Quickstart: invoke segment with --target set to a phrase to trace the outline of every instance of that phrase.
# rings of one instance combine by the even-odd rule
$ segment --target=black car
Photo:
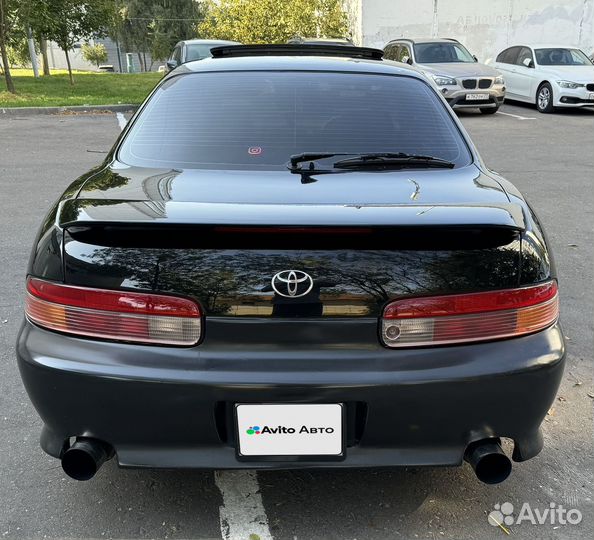
[[[102,164],[73,182],[45,217],[28,268],[25,320],[17,341],[18,362],[25,386],[44,423],[40,444],[75,479],[89,479],[111,455],[123,467],[208,468],[278,468],[460,465],[466,458],[484,482],[495,483],[507,478],[512,464],[500,445],[502,437],[513,441],[513,461],[520,462],[538,455],[543,445],[540,425],[554,399],[563,371],[565,350],[558,318],[558,296],[554,265],[541,224],[517,188],[485,166],[463,128],[443,98],[414,67],[381,60],[382,51],[352,46],[227,46],[213,50],[214,58],[186,64],[164,77],[131,120]]]

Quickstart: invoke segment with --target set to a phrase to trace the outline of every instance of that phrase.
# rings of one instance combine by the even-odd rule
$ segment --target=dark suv
[[[75,479],[89,479],[111,455],[124,467],[215,468],[368,467],[472,464],[480,480],[493,483],[506,479],[512,463],[500,446],[501,436],[513,440],[513,460],[522,462],[539,454],[543,444],[540,427],[561,380],[565,351],[558,320],[558,297],[554,266],[540,222],[515,186],[485,167],[471,141],[445,100],[416,69],[380,60],[383,51],[345,46],[225,46],[213,50],[213,58],[183,65],[163,79],[134,116],[102,164],[73,182],[44,218],[28,268],[25,318],[16,351],[23,381],[44,423],[40,444]]]

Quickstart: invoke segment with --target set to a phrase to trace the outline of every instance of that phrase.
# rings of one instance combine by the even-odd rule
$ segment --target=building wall
[[[363,30],[361,22],[362,18],[362,0],[344,0],[344,8],[348,15],[350,27],[350,37],[355,44],[361,45],[363,40],[362,35],[362,30]]]
[[[48,57],[51,70],[52,69],[67,69],[67,65],[66,58],[64,53],[57,44],[53,42],[48,42]],[[73,50],[69,51],[69,56],[71,65],[74,70],[92,71],[96,70],[96,66],[87,62],[82,56],[80,45],[79,43]]]
[[[580,46],[588,55],[594,51],[594,0],[375,0],[348,0],[347,5],[351,14],[360,10],[360,15],[354,19],[354,35],[360,35],[362,45],[382,48],[389,40],[401,37],[452,37],[460,40],[482,61],[492,58],[503,49],[512,44],[521,43],[558,43]]]
[[[81,50],[82,42],[75,45],[75,48],[69,52],[70,61],[73,69],[84,71],[97,71],[97,66],[86,61],[82,56]],[[55,42],[48,42],[48,56],[51,69],[67,69],[65,54]],[[118,59],[117,48],[115,42],[109,38],[102,38],[91,40],[91,43],[101,43],[106,47],[108,58],[104,64],[113,66],[116,72],[120,71]],[[145,56],[147,64],[147,68],[156,71],[163,62],[152,62],[150,53],[146,53]],[[135,52],[132,56],[133,68],[135,72],[140,72],[140,62],[137,54]],[[122,66],[122,71],[126,71],[126,51],[120,46],[120,55]]]

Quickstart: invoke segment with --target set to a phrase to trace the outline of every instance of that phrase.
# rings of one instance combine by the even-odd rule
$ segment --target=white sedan
[[[594,64],[580,49],[570,46],[549,45],[537,46],[513,46],[506,49],[498,55],[493,65],[504,75],[506,86],[506,98],[535,104],[540,112],[547,113],[552,112],[555,107],[594,107]]]

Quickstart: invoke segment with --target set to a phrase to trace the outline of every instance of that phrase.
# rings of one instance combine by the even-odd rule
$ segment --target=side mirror
[[[533,60],[529,58],[525,58],[522,62],[523,65],[528,68],[534,68],[534,64]]]
[[[167,60],[166,65],[169,71],[173,70],[174,69],[178,66],[178,62],[176,60],[170,59],[171,60]]]
[[[401,61],[402,63],[406,63],[410,65],[412,65],[412,59],[408,56],[406,55],[402,57]]]
[[[478,58],[474,55],[473,54],[473,58],[475,62],[478,62]]]

